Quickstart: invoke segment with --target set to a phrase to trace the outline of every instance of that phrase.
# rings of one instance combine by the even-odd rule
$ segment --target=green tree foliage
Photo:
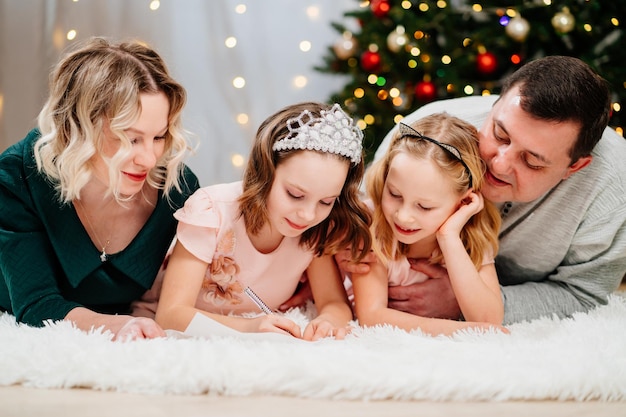
[[[344,21],[331,23],[338,34],[338,41],[327,49],[323,65],[316,67],[317,71],[345,76],[347,81],[342,90],[334,93],[330,99],[343,104],[360,122],[365,132],[365,145],[369,161],[385,135],[402,116],[433,100],[483,94],[498,94],[502,79],[528,61],[548,55],[565,55],[578,57],[590,65],[610,83],[614,103],[610,125],[622,133],[623,117],[620,110],[626,99],[626,53],[623,28],[626,18],[622,1],[577,0],[562,1],[554,0],[479,1],[372,0],[368,2],[355,1],[355,10],[346,12]]]

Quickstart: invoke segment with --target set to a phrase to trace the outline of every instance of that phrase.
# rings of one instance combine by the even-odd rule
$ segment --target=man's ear
[[[575,162],[569,166],[563,178],[564,179],[568,178],[570,176],[576,172],[577,172],[588,166],[592,161],[593,157],[591,155],[583,157],[580,158]]]

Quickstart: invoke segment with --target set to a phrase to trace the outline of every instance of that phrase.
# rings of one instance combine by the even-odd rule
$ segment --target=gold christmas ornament
[[[353,56],[357,49],[357,42],[350,32],[344,32],[342,36],[333,46],[333,50],[338,58],[342,60],[346,60]]]
[[[569,7],[564,7],[561,12],[555,14],[552,19],[551,22],[556,31],[563,34],[567,33],[573,30],[575,25],[575,18],[570,12]]]
[[[396,29],[389,34],[387,38],[387,45],[389,49],[393,52],[399,52],[402,48],[406,46],[408,42],[408,37],[405,32],[405,28],[401,25],[396,27]]]
[[[505,29],[506,34],[514,40],[519,42],[523,42],[527,37],[530,29],[530,25],[528,21],[519,15],[517,15],[509,22]]]

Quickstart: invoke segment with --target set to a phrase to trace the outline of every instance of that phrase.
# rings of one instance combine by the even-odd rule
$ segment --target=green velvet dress
[[[18,321],[34,325],[42,325],[45,321],[63,319],[74,307],[83,306],[101,313],[128,314],[130,302],[140,297],[152,284],[176,231],[177,222],[172,215],[199,186],[196,176],[186,166],[181,183],[183,192],[171,191],[169,201],[160,193],[156,207],[147,222],[134,239],[123,251],[110,255],[105,262],[100,261],[100,249],[95,247],[78,217],[73,205],[59,203],[57,193],[48,179],[37,171],[32,148],[39,134],[35,128],[26,138],[12,146],[0,155],[0,310],[14,314]]]

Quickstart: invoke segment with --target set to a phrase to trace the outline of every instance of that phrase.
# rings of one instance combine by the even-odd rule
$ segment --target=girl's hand
[[[484,200],[481,194],[472,191],[462,202],[460,206],[444,223],[437,232],[437,237],[452,236],[458,236],[469,219],[484,208]]]
[[[303,340],[314,341],[327,337],[333,337],[337,340],[343,340],[350,330],[349,327],[345,326],[344,327],[336,326],[329,321],[319,317],[317,317],[310,322],[305,329],[303,336]]]
[[[243,331],[249,332],[273,332],[293,336],[297,338],[302,338],[300,327],[292,321],[280,315],[271,314],[248,319],[250,326]]]
[[[496,331],[505,334],[510,334],[510,332],[507,328],[502,325],[497,325],[492,323],[484,322],[461,322],[464,328],[468,328],[479,329],[485,331]]]

